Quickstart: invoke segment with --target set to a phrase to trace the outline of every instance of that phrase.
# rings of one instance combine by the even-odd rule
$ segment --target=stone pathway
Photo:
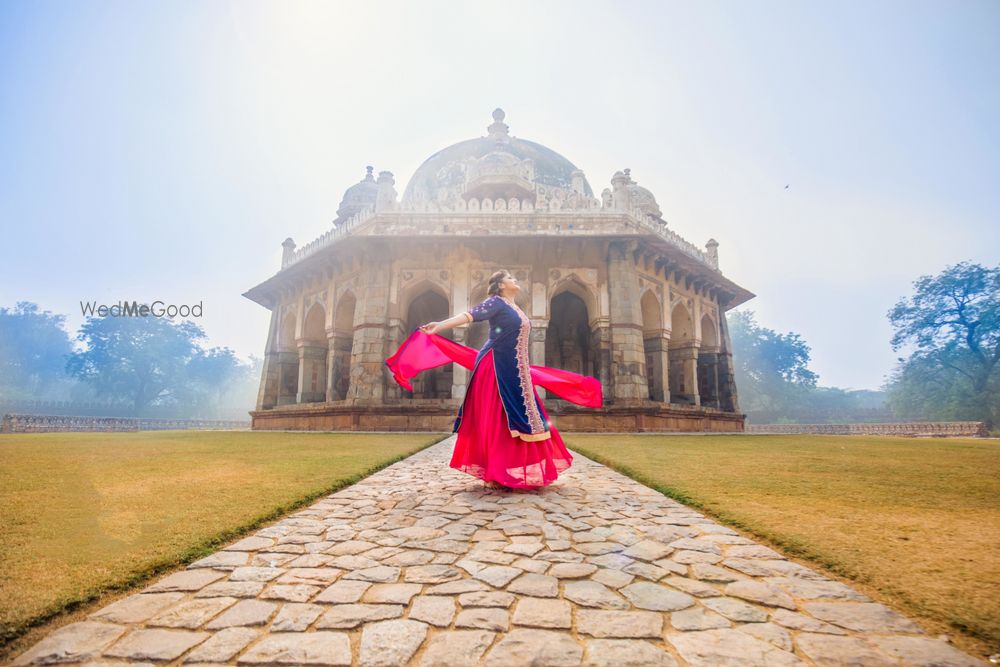
[[[911,621],[838,582],[826,578],[583,456],[554,485],[537,492],[485,491],[480,481],[447,467],[454,440],[449,438],[175,573],[52,634],[15,659],[15,665],[54,663],[115,664],[231,664],[488,666],[547,665],[668,666],[915,665],[944,667],[986,664],[923,632]]]

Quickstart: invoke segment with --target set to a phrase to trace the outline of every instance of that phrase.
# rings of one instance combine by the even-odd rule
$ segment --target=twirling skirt
[[[482,358],[469,381],[462,417],[450,466],[484,480],[497,482],[508,487],[530,489],[548,485],[557,478],[559,473],[570,467],[572,458],[557,430],[550,426],[551,438],[530,443],[510,435],[506,414],[498,389],[491,348]],[[542,417],[547,422],[549,416],[542,405]]]

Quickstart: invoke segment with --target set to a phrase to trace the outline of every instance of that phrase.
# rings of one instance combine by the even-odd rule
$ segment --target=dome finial
[[[493,111],[492,115],[494,122],[488,127],[489,137],[500,143],[505,143],[509,141],[509,136],[508,132],[509,128],[503,121],[505,118],[505,112],[499,107]]]
[[[366,167],[366,175],[365,180],[370,181],[374,180],[373,175],[373,166],[369,165],[367,166]]]

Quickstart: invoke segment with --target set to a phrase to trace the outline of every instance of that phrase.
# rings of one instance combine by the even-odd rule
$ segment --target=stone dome
[[[581,171],[565,157],[546,146],[509,135],[503,110],[497,108],[493,113],[494,122],[488,127],[488,135],[456,143],[433,154],[424,161],[412,176],[404,192],[402,202],[407,203],[426,201],[445,202],[459,196],[480,196],[477,192],[488,192],[491,197],[534,196],[537,186],[556,188],[588,197],[593,197],[592,189]]]
[[[356,184],[349,187],[345,192],[336,213],[338,220],[349,217],[367,207],[375,204],[378,190],[378,186],[373,175],[373,166],[366,166],[366,177]]]

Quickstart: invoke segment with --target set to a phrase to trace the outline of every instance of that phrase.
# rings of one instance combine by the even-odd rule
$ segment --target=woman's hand
[[[423,325],[418,328],[422,331],[427,334],[434,334],[439,331],[441,327],[441,323],[435,321]]]

